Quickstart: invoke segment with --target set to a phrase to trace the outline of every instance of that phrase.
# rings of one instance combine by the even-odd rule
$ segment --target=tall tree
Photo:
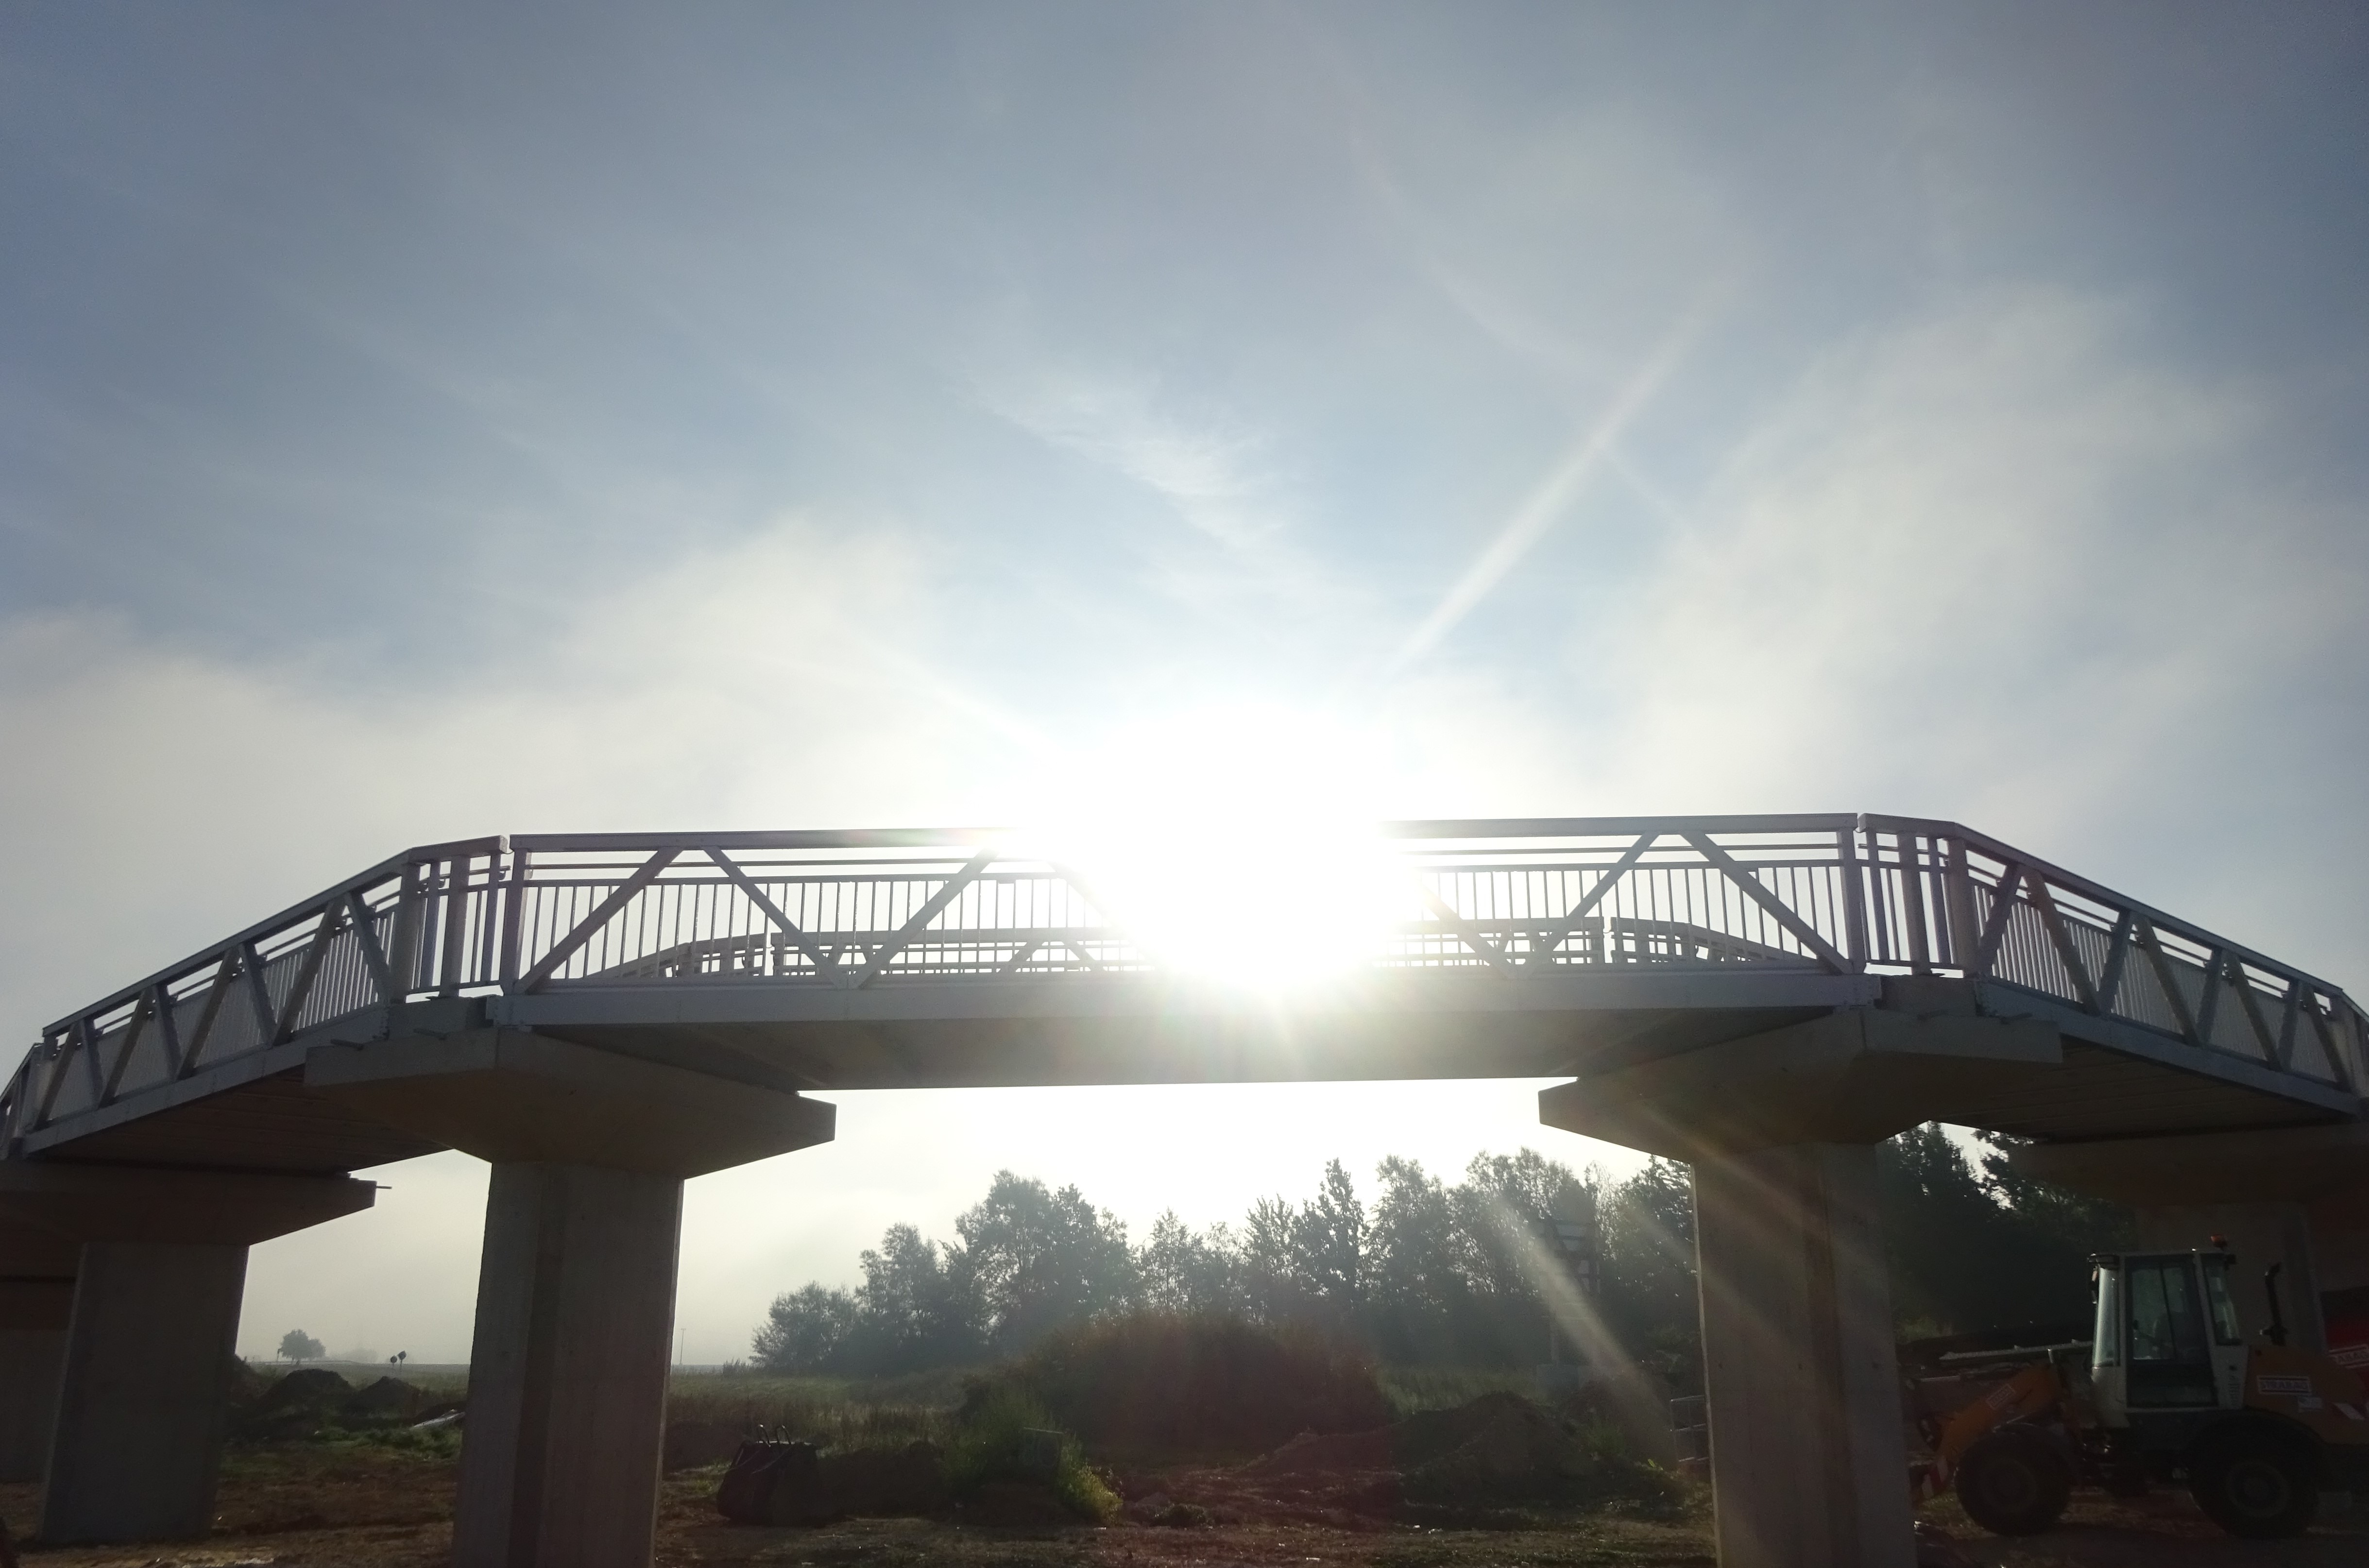
[[[1024,1348],[1053,1327],[1132,1304],[1138,1293],[1138,1267],[1121,1220],[1088,1204],[1074,1185],[1051,1192],[1041,1181],[1024,1180],[1007,1171],[998,1173],[985,1199],[956,1219],[964,1266],[976,1288],[990,1341],[999,1351],[1013,1352]]]
[[[755,1362],[768,1370],[808,1374],[840,1368],[859,1322],[858,1304],[853,1293],[811,1283],[797,1291],[777,1296],[753,1338],[752,1350]]]
[[[1288,1233],[1292,1272],[1315,1314],[1337,1331],[1355,1324],[1364,1300],[1364,1260],[1367,1224],[1365,1209],[1342,1162],[1336,1158],[1327,1162],[1318,1197],[1303,1206],[1288,1223]]]
[[[1196,1232],[1170,1209],[1161,1214],[1138,1258],[1142,1298],[1146,1304],[1168,1311],[1207,1312],[1236,1309],[1242,1295],[1230,1230],[1220,1222],[1205,1234]]]
[[[1387,1359],[1407,1362],[1440,1362],[1457,1359],[1457,1331],[1469,1308],[1467,1283],[1457,1266],[1456,1217],[1445,1185],[1415,1162],[1388,1156],[1378,1166],[1379,1195],[1373,1208],[1367,1270],[1369,1315],[1379,1352]]]

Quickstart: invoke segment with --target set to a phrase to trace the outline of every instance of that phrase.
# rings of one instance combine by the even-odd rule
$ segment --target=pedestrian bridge
[[[321,1086],[328,1065],[406,1041],[494,1029],[544,1036],[774,1091],[965,1085],[1585,1075],[1673,1057],[1851,1008],[1935,1011],[2053,1024],[2062,1059],[1951,1104],[1949,1119],[2054,1140],[2351,1120],[2365,1081],[2363,1014],[2337,986],[1953,823],[1871,815],[1399,822],[1356,849],[1243,851],[1178,827],[1165,853],[1190,887],[1200,930],[1182,933],[1154,874],[1118,887],[1011,833],[948,830],[517,835],[411,849],[49,1024],[0,1096],[0,1147],[8,1158],[316,1173],[351,1170],[441,1147],[376,1121]]]

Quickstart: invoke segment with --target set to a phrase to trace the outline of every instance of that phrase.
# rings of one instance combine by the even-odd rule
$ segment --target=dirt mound
[[[1392,1426],[1362,1432],[1327,1435],[1302,1433],[1279,1448],[1244,1467],[1250,1473],[1284,1474],[1333,1471],[1390,1470],[1398,1468],[1398,1427]]]
[[[1564,1449],[1577,1445],[1576,1434],[1539,1407],[1511,1392],[1491,1392],[1454,1409],[1419,1412],[1393,1425],[1366,1431],[1328,1435],[1304,1433],[1244,1468],[1252,1473],[1295,1473],[1331,1470],[1417,1470],[1476,1445],[1489,1466],[1500,1470],[1526,1463],[1558,1472],[1568,1460]]]
[[[1001,1382],[1031,1399],[1097,1454],[1237,1456],[1269,1449],[1299,1432],[1336,1433],[1370,1429],[1388,1422],[1390,1409],[1368,1362],[1312,1335],[1273,1332],[1228,1316],[1139,1312],[1097,1321],[1054,1333],[1026,1356],[974,1388],[974,1404]]]
[[[262,1411],[279,1411],[299,1406],[310,1408],[344,1402],[355,1391],[341,1375],[325,1368],[300,1368],[279,1378],[258,1403]]]
[[[233,1356],[225,1379],[225,1399],[234,1409],[248,1406],[261,1400],[273,1387],[274,1380],[258,1370],[242,1357]]]
[[[340,1407],[348,1413],[367,1416],[409,1416],[425,1400],[421,1390],[392,1376],[383,1376],[352,1394]]]
[[[1260,1491],[1292,1494],[1287,1501],[1327,1515],[1344,1508],[1402,1514],[1417,1505],[1589,1502],[1620,1495],[1658,1502],[1675,1496],[1676,1480],[1667,1471],[1634,1460],[1597,1432],[1512,1393],[1495,1391],[1453,1409],[1418,1413],[1394,1425],[1363,1432],[1325,1436],[1305,1434],[1240,1470],[1244,1482]]]
[[[716,1508],[736,1522],[779,1525],[818,1525],[853,1516],[926,1516],[944,1510],[950,1503],[942,1451],[933,1444],[917,1441],[901,1448],[861,1449],[825,1455],[805,1443],[744,1443],[716,1494]]]

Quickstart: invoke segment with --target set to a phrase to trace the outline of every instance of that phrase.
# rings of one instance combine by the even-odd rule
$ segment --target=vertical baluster
[[[514,989],[520,974],[523,925],[523,909],[526,899],[531,852],[513,851],[502,896],[501,941],[498,979],[505,992]]]
[[[441,972],[439,990],[446,996],[456,995],[461,988],[465,947],[468,884],[474,857],[464,855],[445,863],[444,896],[441,900],[443,925],[439,960]]]
[[[1929,974],[1932,967],[1928,934],[1924,881],[1924,841],[1916,834],[1901,834],[1903,911],[1906,921],[1910,960],[1915,974]]]
[[[420,989],[422,955],[434,937],[432,903],[427,886],[433,876],[424,863],[406,863],[402,872],[390,964],[396,992],[389,1001],[399,1006],[411,991]]]
[[[1841,872],[1841,888],[1847,956],[1855,969],[1865,969],[1869,956],[1865,894],[1857,850],[1857,829],[1846,828],[1836,830],[1836,842]]]

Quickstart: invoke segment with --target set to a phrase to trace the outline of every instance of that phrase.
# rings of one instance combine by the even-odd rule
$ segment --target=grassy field
[[[1505,1516],[1491,1528],[1434,1528],[1381,1518],[1330,1519],[1308,1508],[1243,1514],[1204,1528],[1154,1528],[1132,1514],[1107,1527],[998,1530],[945,1520],[861,1519],[813,1529],[727,1525],[712,1505],[721,1465],[666,1477],[654,1561],[665,1568],[722,1563],[999,1568],[1059,1564],[1085,1568],[1184,1568],[1188,1565],[1322,1563],[1349,1568],[1483,1568],[1517,1563],[1551,1568],[1713,1568],[1707,1494],[1697,1492],[1676,1510],[1646,1515],[1620,1504],[1590,1511],[1542,1509]],[[183,1546],[28,1550],[25,1568],[445,1568],[458,1464],[452,1442],[413,1446],[351,1439],[233,1448],[224,1465],[215,1535]],[[2166,1492],[2127,1502],[2080,1493],[2062,1528],[2012,1541],[1986,1536],[1946,1497],[1927,1508],[1977,1568],[2355,1568],[2369,1561],[2369,1508],[2330,1517],[2304,1540],[2239,1543],[2213,1528],[2182,1494]],[[842,1447],[945,1435],[962,1393],[961,1374],[870,1381],[681,1370],[673,1379],[671,1419],[776,1428]],[[1424,1368],[1385,1370],[1384,1390],[1400,1413],[1459,1406],[1483,1391],[1524,1388],[1521,1373]],[[1132,1496],[1233,1485],[1240,1471],[1204,1469],[1127,1476]],[[0,1516],[20,1539],[37,1525],[38,1487],[0,1485]],[[464,1368],[405,1368],[404,1379],[444,1400],[464,1391]],[[381,1369],[333,1368],[359,1385]]]

